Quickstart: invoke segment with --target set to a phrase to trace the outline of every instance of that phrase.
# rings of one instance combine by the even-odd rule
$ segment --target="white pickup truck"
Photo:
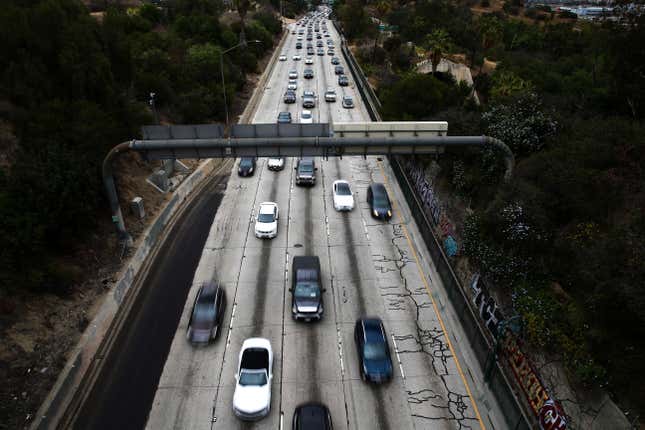
[[[233,409],[236,416],[244,420],[257,420],[269,414],[271,402],[271,388],[273,357],[271,345],[268,339],[260,338],[248,338],[243,344],[239,356],[238,371],[235,376],[236,386],[233,398]]]

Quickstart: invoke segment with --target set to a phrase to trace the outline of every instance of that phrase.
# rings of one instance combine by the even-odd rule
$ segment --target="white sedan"
[[[283,54],[284,55],[280,55],[279,57],[279,61],[285,61],[287,60],[287,56]]]
[[[256,219],[255,232],[256,237],[261,238],[273,238],[277,236],[278,226],[278,221],[279,213],[277,204],[273,202],[262,202],[260,205]]]
[[[312,57],[306,57],[305,62],[305,64],[310,65],[314,64],[312,63],[314,62]]]
[[[296,90],[297,88],[297,80],[294,79],[290,79],[287,87],[289,91],[290,90]]]
[[[354,207],[354,200],[350,185],[347,181],[343,180],[338,180],[333,182],[333,201],[335,210],[340,211],[351,211]]]
[[[301,60],[301,56],[299,55],[295,55],[291,58],[295,61],[299,61]]]
[[[307,124],[309,124],[313,123],[313,116],[311,111],[309,110],[304,110],[301,112],[300,119],[300,123]]]

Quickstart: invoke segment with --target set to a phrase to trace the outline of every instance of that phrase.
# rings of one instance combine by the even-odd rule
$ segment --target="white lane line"
[[[404,380],[406,379],[402,364],[399,353],[398,346],[397,346],[394,334],[391,335],[395,350],[401,373]]]
[[[283,428],[283,421],[284,415],[283,411],[280,412],[280,416],[279,429],[282,430]]]
[[[337,328],[337,334],[338,342],[337,340],[339,353],[339,358],[341,369],[341,379],[344,379],[345,369],[344,371],[343,355],[342,340],[342,336],[340,328]]]
[[[368,231],[367,226],[367,224],[364,218],[361,217],[362,223],[363,223],[364,231],[366,237],[368,241],[370,240]],[[360,211],[360,208],[359,209]]]
[[[227,337],[226,345],[225,352],[226,350],[230,344],[230,340],[233,327],[233,321],[234,321],[237,304],[238,303],[234,303],[232,310],[232,313],[230,321],[229,326]]]

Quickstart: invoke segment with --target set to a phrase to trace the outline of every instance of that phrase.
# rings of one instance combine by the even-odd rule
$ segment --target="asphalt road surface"
[[[147,429],[276,429],[290,426],[295,407],[304,401],[319,400],[329,406],[335,429],[419,429],[504,428],[498,408],[482,382],[481,369],[477,367],[451,308],[399,188],[385,159],[349,157],[318,160],[317,184],[310,188],[295,186],[295,159],[287,159],[284,171],[268,171],[265,159],[259,159],[254,176],[240,179],[234,169],[208,235],[148,414]],[[330,55],[314,56],[314,66],[305,66],[306,50],[295,50],[296,36],[290,34],[283,49],[289,60],[276,63],[254,117],[256,123],[275,123],[279,111],[291,111],[295,123],[300,120],[301,102],[287,106],[282,99],[291,69],[299,71],[297,96],[305,89],[313,89],[318,97],[313,113],[316,122],[370,121],[350,75],[350,87],[338,87]],[[270,339],[274,353],[271,413],[255,423],[242,422],[233,415],[232,404],[238,355],[244,339],[258,336]],[[394,380],[384,385],[367,384],[360,379],[352,328],[358,316],[371,315],[382,317],[389,338],[394,364]],[[315,323],[294,322],[291,317],[290,266],[294,255],[318,255],[322,264],[325,310],[322,321]],[[195,347],[186,341],[186,329],[199,282],[215,280],[225,286],[228,303],[221,338],[205,347]],[[365,191],[371,182],[384,182],[395,202],[394,216],[388,223],[371,219]],[[276,201],[280,209],[278,237],[271,240],[255,239],[253,216],[261,201]],[[331,183],[338,179],[347,179],[353,187],[356,206],[351,213],[337,213],[332,206]],[[343,66],[348,70],[340,51],[340,38],[329,20],[327,24]],[[322,95],[328,86],[337,89],[338,102],[326,103]],[[344,110],[340,101],[343,95],[352,95],[357,107]],[[313,67],[315,78],[307,81],[301,76],[305,67]],[[296,53],[302,56],[302,61],[291,60]]]

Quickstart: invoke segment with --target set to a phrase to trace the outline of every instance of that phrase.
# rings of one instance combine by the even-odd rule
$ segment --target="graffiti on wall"
[[[485,290],[482,284],[479,274],[475,274],[471,282],[471,298],[477,309],[479,314],[486,326],[495,337],[497,337],[499,324],[504,318],[495,300]]]
[[[427,179],[423,167],[411,158],[400,158],[403,169],[414,188],[417,196],[421,202],[426,215],[440,231],[444,240],[444,250],[451,257],[457,255],[459,251],[459,247],[454,237],[455,227],[442,211],[442,206],[440,201],[435,194],[432,182]]]

